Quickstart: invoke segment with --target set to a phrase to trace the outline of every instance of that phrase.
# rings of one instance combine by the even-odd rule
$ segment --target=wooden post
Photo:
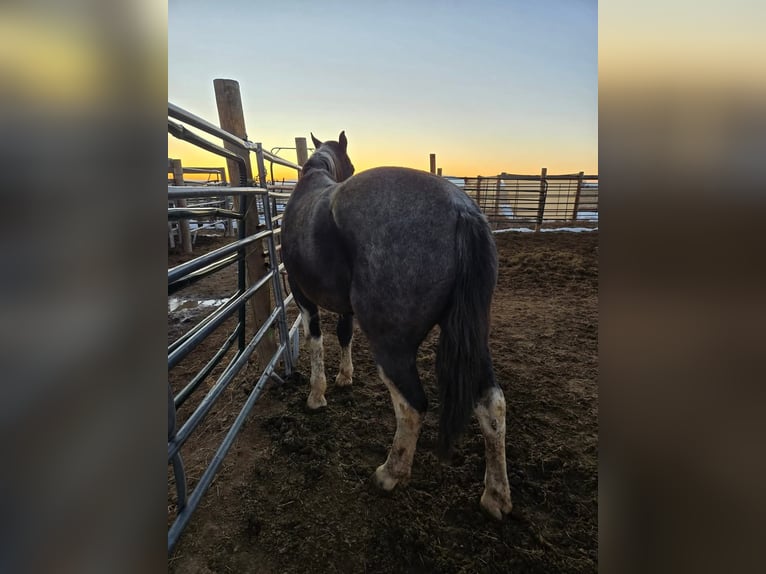
[[[179,219],[179,231],[181,238],[182,252],[188,254],[192,253],[192,244],[189,221],[186,219]],[[181,159],[173,159],[172,162],[174,185],[183,187],[184,183],[183,169]],[[176,202],[177,207],[187,207],[187,200],[184,198],[178,198]]]
[[[481,202],[481,194],[482,176],[478,175],[476,179],[476,201],[479,208],[483,211],[482,205]]]
[[[501,190],[503,186],[501,177],[499,175],[496,182],[495,199],[493,209],[493,221],[494,219],[493,229],[497,229],[499,227],[500,217],[500,210]]]
[[[572,220],[572,224],[576,223],[579,206],[581,194],[584,175],[584,171],[580,171],[578,175],[577,185],[573,211]]]
[[[214,88],[219,117],[220,127],[230,133],[243,139],[247,139],[241,96],[238,82],[230,79],[214,79]],[[269,282],[250,298],[250,305],[253,322],[250,332],[254,335],[272,311],[270,291],[271,287]],[[246,251],[247,285],[255,284],[267,271],[263,246],[259,244],[251,244]],[[244,223],[246,235],[256,234],[262,226],[259,222],[258,203],[255,197],[248,199],[248,208]],[[269,330],[255,351],[261,365],[265,365],[270,360],[277,348],[273,335],[273,330]],[[224,143],[224,147],[243,157],[246,166],[248,183],[252,182],[252,170],[249,152],[229,143]],[[234,186],[239,186],[239,167],[235,161],[227,160],[231,181]]]
[[[305,137],[296,137],[295,140],[297,161],[296,163],[301,166],[305,164],[308,159],[308,154],[307,141]]]
[[[238,82],[234,80],[222,79],[214,79],[214,87],[220,127],[230,133],[243,139],[247,139],[241,96]],[[249,152],[232,143],[224,142],[224,147],[242,157],[245,161],[247,173],[245,175],[248,182],[252,180],[252,170],[249,156]],[[227,159],[227,166],[232,186],[240,186],[240,170],[237,162]]]
[[[442,168],[440,167],[438,168],[437,169],[437,175],[441,177],[442,175]]]
[[[435,174],[436,172],[436,155],[435,153],[431,153],[429,157],[430,159],[430,173]]]
[[[242,111],[241,95],[238,82],[234,80],[220,79],[213,80],[219,119],[219,126],[236,136],[247,139],[243,112],[238,114],[234,110]],[[252,180],[252,170],[248,152],[229,142],[223,142],[224,148],[235,153],[244,159],[247,172],[244,176],[248,182]],[[240,164],[227,158],[226,162],[229,175],[229,180],[232,187],[237,187],[241,185],[240,170]],[[232,197],[233,210],[238,212],[240,198],[237,194]],[[242,225],[242,221],[238,221],[236,225]]]
[[[543,223],[544,213],[547,194],[547,190],[548,186],[546,178],[547,174],[547,168],[543,167],[541,171],[540,191],[537,223],[535,231],[540,231]]]

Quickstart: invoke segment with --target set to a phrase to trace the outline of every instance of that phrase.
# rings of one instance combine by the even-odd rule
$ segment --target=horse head
[[[346,180],[354,174],[355,169],[347,153],[347,141],[344,130],[339,135],[338,141],[327,141],[323,142],[319,140],[311,133],[311,137],[315,147],[315,151],[304,166],[303,171],[304,175],[309,169],[319,169],[327,172],[335,181],[340,182]]]

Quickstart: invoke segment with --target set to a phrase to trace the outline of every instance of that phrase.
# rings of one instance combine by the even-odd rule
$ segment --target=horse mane
[[[313,169],[317,169],[328,172],[331,177],[337,181],[339,177],[335,155],[331,149],[324,145],[315,151],[304,165],[302,171],[304,175]]]

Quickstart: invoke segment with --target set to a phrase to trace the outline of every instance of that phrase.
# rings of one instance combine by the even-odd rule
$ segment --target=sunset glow
[[[551,173],[598,173],[597,128],[597,2],[463,2],[453,3],[421,2],[355,3],[352,11],[343,2],[304,3],[228,2],[229,11],[202,2],[171,2],[169,6],[168,100],[216,124],[218,120],[212,83],[214,78],[231,78],[240,82],[249,140],[263,143],[265,149],[294,147],[295,137],[334,139],[345,129],[349,142],[349,153],[358,171],[381,165],[398,165],[429,170],[429,153],[434,153],[444,175],[469,176],[508,173],[539,173],[543,166]],[[186,166],[224,166],[226,161],[169,136],[168,156],[181,158]],[[292,179],[295,172],[275,165],[274,177]],[[295,162],[295,151],[284,149],[279,155]],[[226,29],[226,35],[209,32]]]

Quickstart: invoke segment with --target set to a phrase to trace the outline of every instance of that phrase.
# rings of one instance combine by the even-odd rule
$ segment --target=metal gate
[[[175,488],[176,511],[168,532],[168,553],[172,551],[182,532],[214,478],[243,424],[270,378],[282,381],[276,369],[287,376],[291,373],[298,351],[299,318],[289,325],[286,308],[293,302],[292,294],[286,295],[282,283],[283,265],[279,263],[277,240],[281,231],[281,215],[279,208],[290,196],[266,189],[265,160],[301,170],[299,166],[265,152],[260,144],[245,141],[169,103],[169,115],[256,155],[260,187],[249,187],[243,176],[238,187],[168,186],[168,200],[238,197],[239,211],[208,207],[188,208],[168,208],[168,220],[210,217],[228,218],[236,222],[239,238],[224,246],[168,270],[168,296],[195,282],[232,266],[237,265],[237,288],[227,299],[168,346],[168,370],[173,369],[215,331],[232,318],[237,317],[236,325],[207,363],[189,379],[183,388],[174,392],[168,380],[168,466]],[[189,491],[181,449],[229,385],[248,363],[256,348],[267,347],[264,342],[276,336],[271,354],[261,357],[263,369],[235,419],[193,489]],[[168,119],[168,132],[213,153],[243,163],[240,156],[197,135],[178,123]],[[189,416],[179,426],[176,411],[191,397],[202,393],[202,384],[234,349],[233,355]],[[261,317],[255,326],[248,319],[247,305],[255,296],[270,288],[273,305],[268,316]],[[269,264],[260,277],[253,280],[254,270],[250,268],[251,282],[247,283],[246,249],[261,248]],[[256,213],[260,228],[254,233],[244,223]],[[247,338],[247,327],[257,329],[253,337]]]

